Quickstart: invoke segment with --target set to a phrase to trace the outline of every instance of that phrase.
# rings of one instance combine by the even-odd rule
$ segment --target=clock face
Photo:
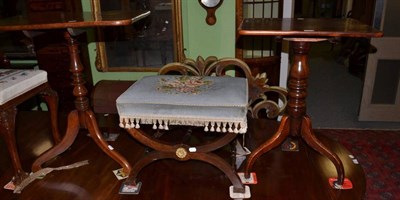
[[[211,8],[217,6],[220,2],[220,0],[201,0],[201,3],[205,6]]]

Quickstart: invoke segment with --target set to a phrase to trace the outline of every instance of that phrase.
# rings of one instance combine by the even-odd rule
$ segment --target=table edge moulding
[[[125,26],[130,25],[150,15],[150,11],[142,11],[122,12],[112,11],[104,12],[99,16],[95,16],[90,12],[59,12],[55,11],[50,13],[36,13],[25,16],[18,16],[6,18],[0,20],[0,31],[22,31],[43,30],[43,31],[51,29],[70,29],[79,28],[77,29],[86,28],[104,27],[115,26]]]

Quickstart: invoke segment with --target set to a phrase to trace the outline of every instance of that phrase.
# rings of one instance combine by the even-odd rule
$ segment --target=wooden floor
[[[231,184],[227,178],[217,169],[205,163],[194,161],[181,162],[173,160],[167,160],[155,162],[142,170],[137,179],[143,183],[140,195],[121,195],[117,192],[122,182],[116,179],[112,171],[119,168],[118,164],[106,156],[83,130],[69,150],[46,165],[53,167],[65,165],[84,160],[89,160],[89,164],[75,169],[52,172],[41,180],[36,180],[20,194],[13,194],[12,191],[2,189],[0,193],[0,199],[80,199],[84,200],[93,199],[138,199],[142,200],[151,199],[183,200],[202,199],[230,199],[228,189]],[[354,188],[350,190],[334,190],[328,184],[328,177],[336,176],[336,171],[329,160],[321,156],[300,141],[300,152],[283,152],[278,148],[264,155],[256,162],[254,169],[258,177],[258,184],[250,186],[253,200],[278,199],[304,199],[308,200],[347,199],[351,200],[362,199],[365,192],[365,178],[361,166],[353,164],[348,156],[348,152],[341,146],[324,137],[320,139],[336,152],[344,163],[346,175],[354,184]],[[17,137],[22,162],[25,170],[30,172],[30,166],[36,157],[51,146],[49,121],[46,112],[19,112],[17,124],[18,128]],[[139,157],[144,155],[146,149],[122,130],[119,138],[114,142],[109,142],[113,147],[128,159],[129,163],[134,163]],[[258,141],[262,141],[273,133],[277,124],[270,121],[251,121],[249,133],[254,132],[252,142],[256,145]],[[3,140],[1,143],[0,184],[4,185],[12,178],[12,169]],[[65,121],[63,116],[60,121]],[[65,123],[60,126],[65,128]]]

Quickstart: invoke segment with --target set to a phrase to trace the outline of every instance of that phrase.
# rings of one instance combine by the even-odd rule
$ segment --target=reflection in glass
[[[151,12],[150,16],[139,21],[130,26],[124,27],[109,27],[101,29],[102,39],[104,42],[104,55],[99,55],[106,57],[101,59],[100,67],[96,66],[104,71],[156,71],[162,66],[171,62],[178,61],[180,56],[176,55],[178,50],[176,42],[181,40],[176,38],[176,32],[175,17],[180,17],[180,13],[175,15],[174,3],[178,0],[122,0],[118,1],[100,0],[100,12],[115,11],[148,10]]]
[[[129,6],[128,10],[150,10],[152,15],[128,27],[117,27],[105,28],[104,33],[106,42],[107,59],[109,67],[139,66],[144,67],[157,67],[173,61],[172,34],[172,27],[170,22],[172,21],[171,2],[167,0],[152,1],[146,0],[137,1],[131,0],[127,6]],[[117,1],[101,0],[102,11],[111,10],[123,10],[127,8]]]

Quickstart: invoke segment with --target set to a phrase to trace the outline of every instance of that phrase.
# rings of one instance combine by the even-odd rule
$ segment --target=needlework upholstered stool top
[[[53,137],[56,143],[57,142],[61,141],[58,131],[57,120],[57,110],[58,98],[56,92],[52,90],[47,81],[47,72],[40,70],[26,70],[4,69],[0,69],[0,131],[2,136],[6,142],[15,172],[13,181],[14,185],[18,185],[21,181],[27,177],[27,175],[22,168],[19,158],[15,137],[15,128],[16,106],[34,96],[40,94],[43,96],[49,108],[50,113]]]
[[[168,130],[170,125],[177,125],[200,126],[204,127],[204,131],[219,132],[224,132],[245,133],[247,129],[247,118],[246,118],[248,99],[248,92],[247,79],[224,76],[225,77],[205,76],[194,76],[160,75],[145,77],[134,84],[117,99],[117,106],[120,117],[120,126],[124,128],[140,128],[140,124],[153,124],[153,129],[163,129]]]

